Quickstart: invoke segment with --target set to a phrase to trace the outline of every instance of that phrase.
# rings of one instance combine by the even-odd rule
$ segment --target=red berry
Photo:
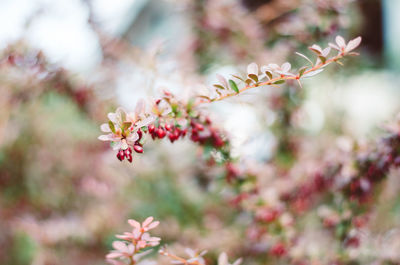
[[[181,131],[182,138],[183,137],[185,137],[187,133],[187,128],[185,128],[185,129]]]
[[[202,124],[198,123],[197,124],[196,122],[195,127],[198,131],[203,131],[204,130],[204,126]]]
[[[273,255],[279,257],[284,256],[286,254],[286,250],[285,246],[281,243],[279,243],[275,244],[275,245],[271,247],[270,252]]]
[[[172,144],[176,139],[177,139],[173,133],[169,133],[169,135],[168,136]]]
[[[124,150],[125,157],[126,156],[127,156],[132,153],[132,150],[129,146],[128,149]]]
[[[137,132],[137,133],[139,137],[137,141],[140,141],[143,135],[143,132],[139,129]]]
[[[143,153],[143,148],[142,147],[138,145],[134,145],[133,147],[135,152],[139,153]]]
[[[167,131],[171,131],[172,129],[171,125],[169,124],[167,124],[164,126]]]
[[[120,149],[117,155],[117,158],[121,161],[123,161],[125,157],[125,154],[123,150],[121,149]]]
[[[160,137],[160,139],[165,137],[166,133],[162,128],[158,128],[157,131],[157,135],[159,139]]]
[[[152,124],[148,126],[149,133],[153,133],[155,130],[155,126]]]
[[[127,156],[127,160],[131,163],[132,163],[132,155],[131,154]]]

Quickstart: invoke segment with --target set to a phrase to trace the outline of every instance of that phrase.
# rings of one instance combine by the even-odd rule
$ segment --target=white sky
[[[83,1],[79,0],[1,0],[0,5],[0,48],[4,48],[8,44],[17,40],[23,37],[28,41],[30,45],[43,50],[48,57],[54,62],[60,63],[70,70],[82,72],[88,71],[101,60],[101,55],[96,35],[93,32],[87,22],[88,16],[88,10]],[[117,33],[122,24],[126,18],[123,16],[135,0],[119,0],[115,1],[105,0],[94,0],[93,3],[95,13],[102,26],[110,33]],[[26,23],[33,18],[34,18],[30,24]],[[39,12],[41,15],[33,16]]]

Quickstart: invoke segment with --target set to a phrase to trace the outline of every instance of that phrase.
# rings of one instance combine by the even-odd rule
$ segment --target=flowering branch
[[[212,126],[209,118],[200,113],[196,107],[203,103],[218,101],[241,93],[251,88],[267,85],[275,85],[282,84],[287,80],[294,79],[300,83],[300,79],[313,76],[323,71],[323,67],[333,62],[340,63],[340,59],[348,55],[357,55],[351,51],[358,47],[361,41],[361,36],[346,43],[342,37],[338,36],[335,44],[328,44],[331,46],[324,49],[315,44],[308,48],[318,56],[315,64],[304,54],[296,53],[305,59],[312,65],[301,68],[296,74],[290,72],[291,64],[287,62],[280,66],[273,64],[261,67],[261,75],[257,64],[251,63],[247,68],[247,79],[234,75],[232,76],[239,80],[245,85],[241,88],[233,79],[226,80],[222,75],[216,75],[220,83],[214,85],[214,90],[209,92],[214,93],[215,97],[203,95],[187,100],[180,100],[168,91],[164,91],[164,95],[150,104],[152,109],[148,111],[143,101],[138,102],[135,112],[128,112],[119,107],[116,112],[108,114],[109,122],[101,125],[101,131],[109,133],[98,138],[103,141],[111,141],[114,150],[118,150],[117,157],[122,162],[125,158],[132,163],[133,150],[137,153],[143,153],[143,143],[142,138],[146,133],[150,134],[153,140],[168,137],[171,143],[189,134],[191,140],[205,146],[210,146],[218,150],[223,156],[225,160],[229,160],[229,143],[223,139],[222,134]],[[338,55],[328,58],[331,48],[338,50]]]
[[[348,55],[358,55],[357,53],[351,52],[361,44],[361,37],[358,37],[350,41],[346,44],[345,40],[340,36],[336,36],[336,44],[329,43],[329,47],[323,49],[319,46],[315,44],[308,48],[318,56],[317,60],[315,64],[306,56],[297,52],[296,54],[307,60],[311,64],[311,68],[305,67],[300,68],[296,74],[289,72],[291,68],[291,64],[287,62],[280,66],[273,64],[261,67],[261,76],[259,73],[258,65],[255,63],[251,63],[247,68],[247,78],[244,79],[239,76],[231,75],[246,85],[244,87],[239,89],[235,81],[231,80],[228,81],[223,77],[219,75],[217,76],[221,84],[214,85],[219,96],[213,99],[205,97],[209,102],[224,100],[223,99],[234,96],[249,89],[262,86],[282,84],[287,80],[297,80],[301,86],[299,79],[311,77],[323,71],[322,68],[333,62],[341,64],[339,60]],[[332,48],[338,50],[338,54],[330,58],[328,56]],[[224,90],[228,91],[232,91],[235,93],[223,93]],[[268,80],[261,82],[264,79]]]

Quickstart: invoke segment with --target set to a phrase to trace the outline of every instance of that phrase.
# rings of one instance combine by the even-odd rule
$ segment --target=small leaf
[[[311,60],[306,56],[305,55],[298,52],[295,53],[305,59],[313,66],[313,64]]]
[[[307,67],[302,67],[299,71],[299,76],[302,76],[307,69]]]
[[[221,85],[217,84],[214,84],[213,86],[220,89],[225,89],[225,87]]]
[[[248,77],[252,79],[256,82],[258,82],[258,76],[254,74],[249,74]]]
[[[196,97],[203,98],[209,100],[211,100],[211,98],[207,96],[203,95],[199,95]]]
[[[321,60],[324,65],[326,61],[326,57],[322,56],[318,56],[320,60]]]
[[[248,79],[245,80],[245,82],[248,86],[249,85],[252,83],[252,80],[248,78]]]
[[[311,72],[309,72],[303,75],[302,77],[304,78],[311,77],[320,73],[325,69],[318,69],[316,70],[315,70]]]
[[[318,45],[314,45],[310,47],[307,47],[312,51],[318,55],[322,54],[321,53],[321,49]]]
[[[285,80],[281,79],[281,80],[276,81],[272,84],[281,84],[285,83]]]
[[[236,83],[232,80],[230,78],[229,83],[229,84],[232,90],[233,90],[237,93],[239,93],[239,90]]]
[[[269,71],[264,72],[266,73],[266,74],[269,78],[270,79],[274,78],[273,77],[271,72]]]
[[[336,63],[342,66],[343,66],[343,63],[340,61],[338,60],[334,62],[336,62]]]
[[[114,124],[110,121],[108,123],[109,127],[114,134],[115,132],[115,128]]]
[[[232,75],[232,77],[236,78],[244,82],[245,82],[244,79],[239,76],[235,75]]]
[[[131,122],[124,122],[122,126],[122,128],[124,131],[128,129],[132,124]]]

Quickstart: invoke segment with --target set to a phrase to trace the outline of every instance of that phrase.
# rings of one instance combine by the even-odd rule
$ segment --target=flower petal
[[[291,64],[288,62],[284,62],[286,63],[282,64],[281,68],[282,72],[288,72],[291,68]]]
[[[337,50],[341,50],[340,49],[337,45],[331,43],[327,44],[332,48]]]
[[[331,49],[331,47],[328,47],[323,50],[322,51],[322,55],[325,57],[330,53]]]
[[[123,256],[123,254],[119,252],[112,252],[106,255],[106,259],[112,259],[117,258]]]
[[[148,227],[149,230],[154,228],[158,226],[160,222],[159,221],[155,221],[153,222],[149,225],[148,225],[147,229]]]
[[[346,43],[343,37],[342,37],[338,35],[335,40],[336,40],[336,42],[339,47],[340,48],[344,48],[346,47]]]
[[[114,241],[112,244],[112,245],[114,249],[119,251],[122,252],[126,252],[128,251],[128,247],[127,246],[124,242],[120,241]]]
[[[109,126],[109,124],[105,123],[100,126],[101,131],[106,132],[111,132],[111,130]]]
[[[143,112],[144,112],[145,108],[145,101],[142,99],[140,99],[137,103],[135,108],[135,112],[137,115]]]
[[[135,127],[138,128],[142,128],[140,127],[146,126],[150,124],[155,120],[154,116],[150,116],[146,118],[137,122],[136,124],[135,122]]]
[[[143,227],[147,227],[154,219],[155,218],[151,216],[147,218],[146,218],[144,222],[142,224]]]
[[[112,134],[108,134],[106,135],[100,135],[98,138],[99,140],[104,141],[114,141],[115,139],[114,135]]]
[[[232,265],[240,265],[242,261],[242,258],[240,258],[236,260]]]
[[[129,225],[130,225],[135,228],[140,230],[141,226],[139,222],[133,219],[129,219],[128,221]]]
[[[223,252],[219,255],[218,260],[218,265],[228,265],[228,258],[226,253],[224,252]]]
[[[346,47],[345,52],[349,52],[353,50],[359,46],[361,42],[362,38],[360,36],[350,41],[349,42]]]

